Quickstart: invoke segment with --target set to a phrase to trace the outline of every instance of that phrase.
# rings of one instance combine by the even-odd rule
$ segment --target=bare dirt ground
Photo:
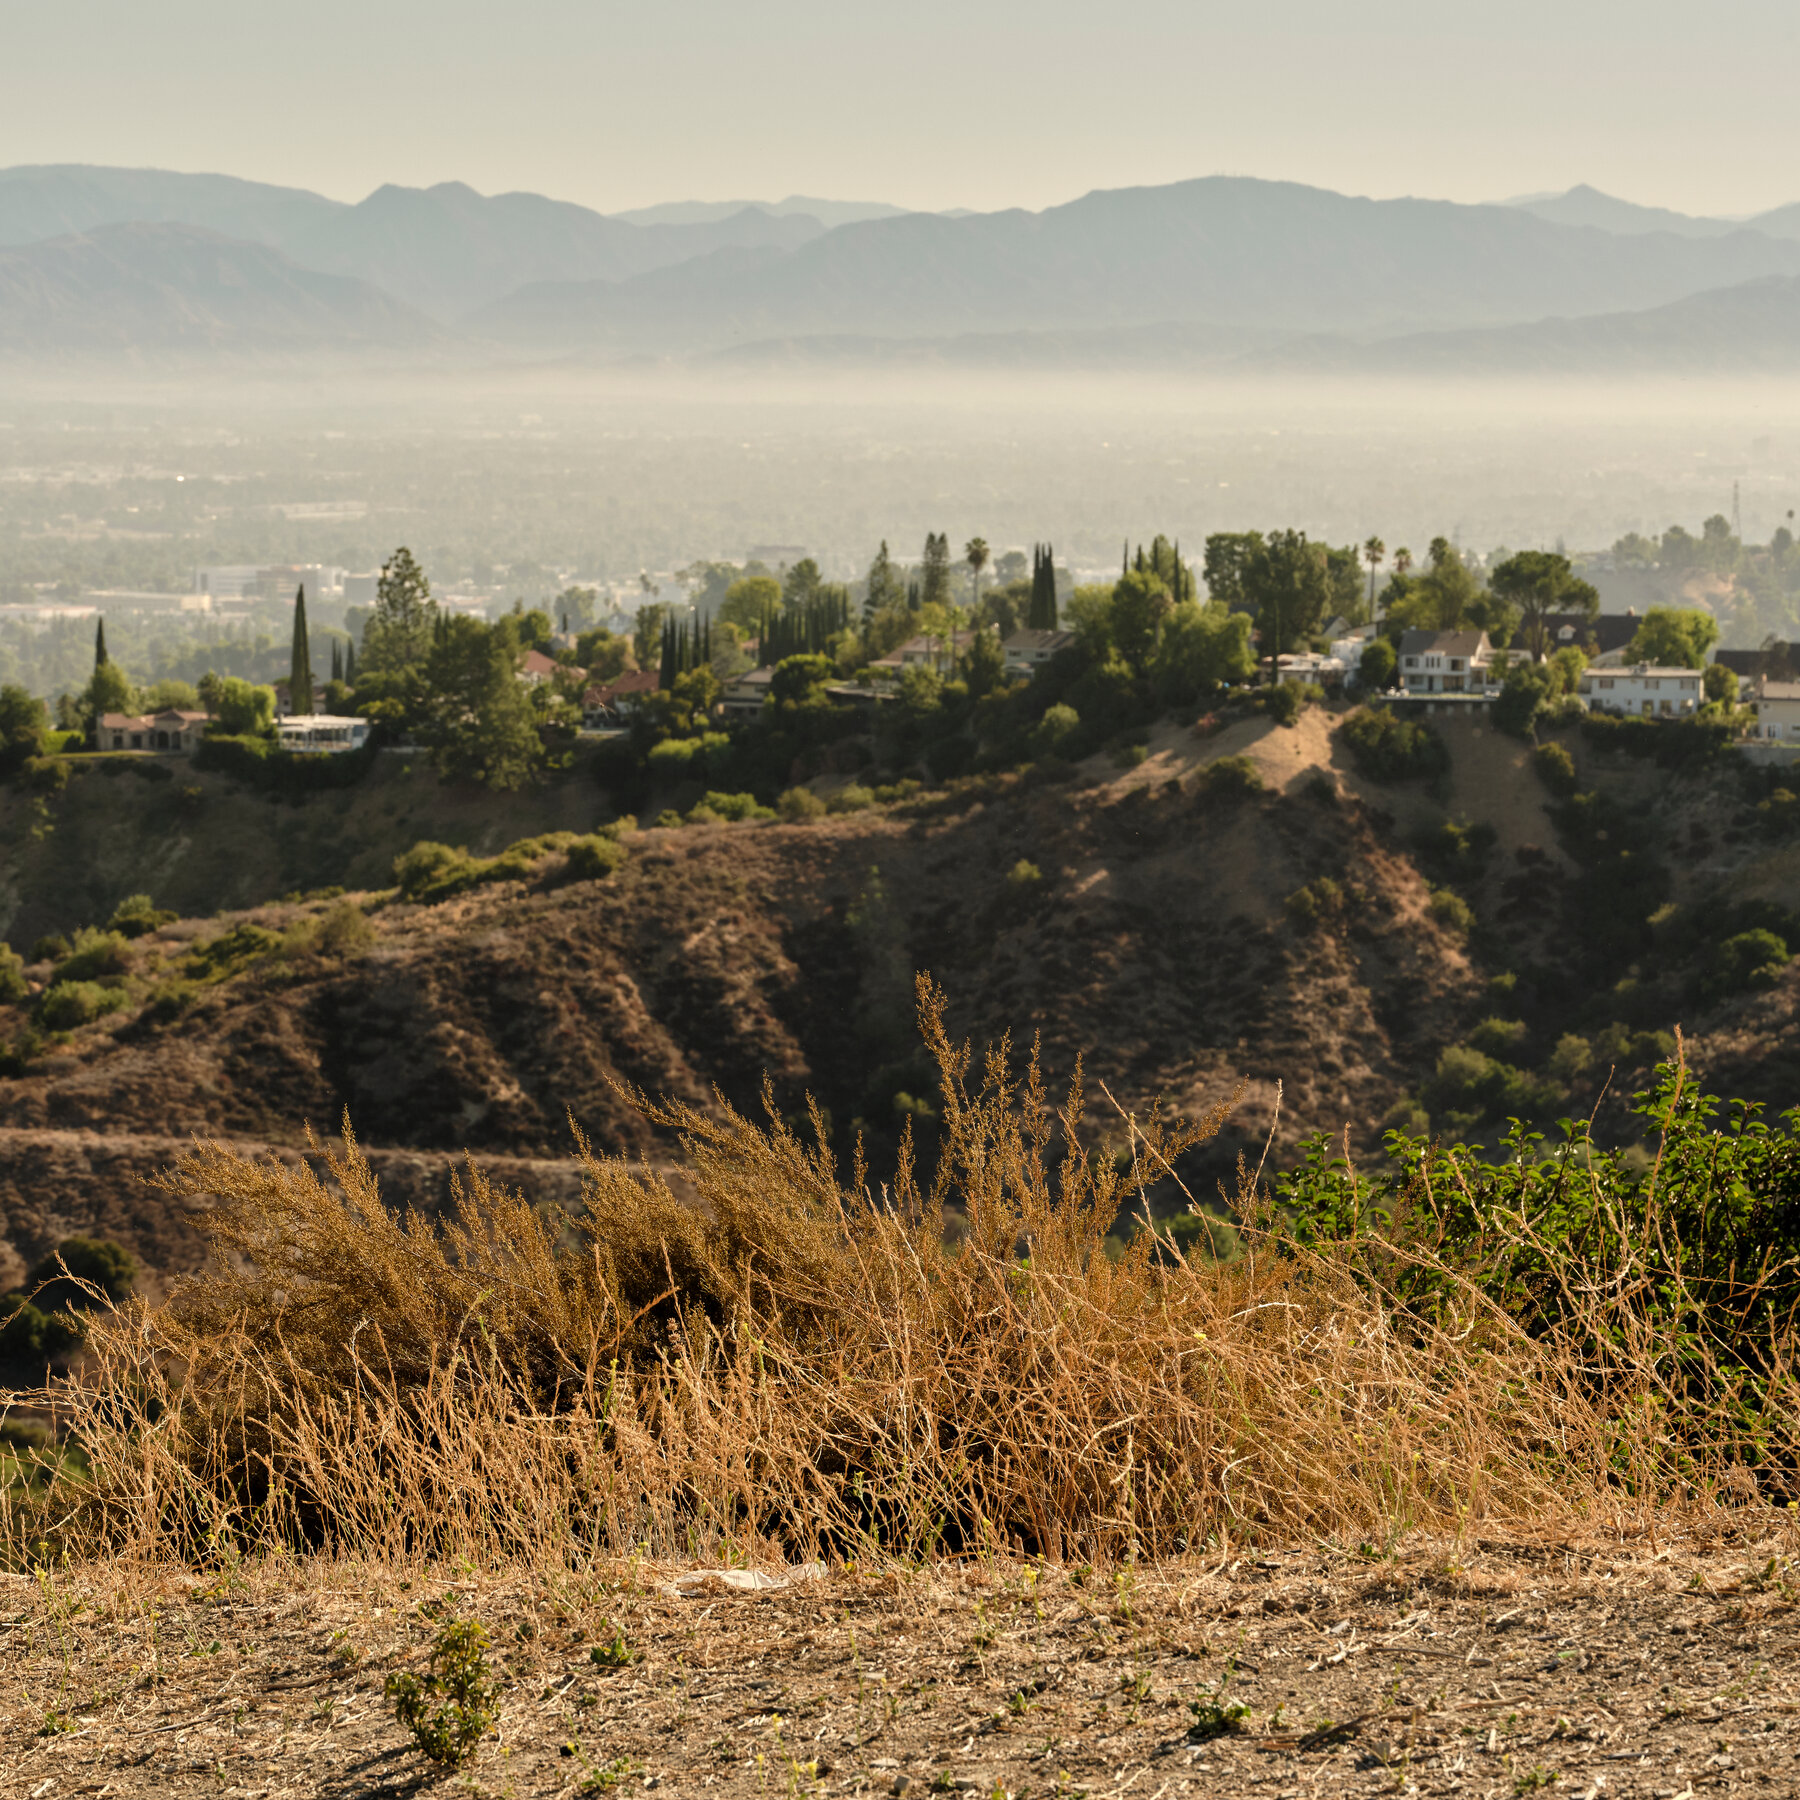
[[[1800,1793],[1800,1574],[1791,1540],[1408,1547],[1384,1558],[1315,1550],[1231,1555],[1210,1564],[1100,1572],[1006,1564],[916,1576],[841,1570],[753,1594],[707,1580],[678,1595],[666,1567],[508,1578],[292,1566],[209,1576],[81,1568],[0,1579],[0,1795],[62,1800],[64,1796],[359,1796],[451,1790],[492,1796],[661,1792],[709,1796],[961,1793],[1144,1800],[1253,1793],[1281,1800],[1340,1794],[1657,1796]],[[423,1668],[448,1607],[485,1624],[499,1689],[498,1724],[460,1771],[436,1770],[412,1746],[382,1690],[389,1671]]]

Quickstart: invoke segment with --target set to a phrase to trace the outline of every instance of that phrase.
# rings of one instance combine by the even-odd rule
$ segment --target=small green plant
[[[1513,1785],[1514,1796],[1522,1796],[1548,1788],[1560,1779],[1560,1774],[1540,1766],[1517,1776]]]
[[[1009,887],[1017,891],[1030,890],[1042,882],[1042,873],[1038,866],[1026,859],[1021,858],[1009,870],[1006,879]]]
[[[610,1642],[597,1643],[589,1649],[589,1661],[597,1667],[620,1668],[628,1666],[636,1660],[636,1654],[627,1643],[622,1627],[610,1619],[601,1621],[602,1632],[609,1626],[613,1629]]]
[[[498,1722],[494,1705],[498,1692],[486,1664],[487,1632],[478,1622],[451,1618],[440,1631],[432,1649],[428,1674],[423,1682],[408,1671],[389,1675],[384,1692],[394,1701],[396,1720],[409,1731],[422,1754],[442,1767],[457,1767],[471,1759],[481,1738]]]
[[[74,1732],[77,1728],[77,1722],[74,1716],[68,1712],[54,1709],[47,1709],[43,1716],[43,1722],[40,1726],[37,1735],[41,1737],[49,1737]]]
[[[1250,1713],[1250,1707],[1244,1702],[1228,1698],[1228,1689],[1236,1664],[1228,1661],[1224,1674],[1216,1684],[1200,1684],[1196,1698],[1187,1703],[1194,1722],[1188,1734],[1191,1741],[1202,1742],[1243,1730]]]

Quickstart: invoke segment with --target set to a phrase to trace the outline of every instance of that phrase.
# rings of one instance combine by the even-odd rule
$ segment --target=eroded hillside
[[[952,1025],[975,1041],[1040,1039],[1053,1088],[1085,1057],[1097,1125],[1119,1127],[1097,1084],[1134,1111],[1159,1098],[1188,1111],[1240,1094],[1231,1129],[1193,1173],[1204,1181],[1267,1134],[1282,1083],[1281,1156],[1308,1130],[1350,1131],[1360,1154],[1375,1153],[1384,1120],[1479,1130],[1442,1075],[1446,1050],[1473,1042],[1541,1101],[1584,1111],[1603,1085],[1596,1064],[1553,1076],[1550,1045],[1585,1029],[1623,1085],[1654,1053],[1653,1028],[1689,1026],[1701,1074],[1749,1097],[1793,1104],[1795,975],[1689,1009],[1706,943],[1676,944],[1676,926],[1723,883],[1738,895],[1791,893],[1792,842],[1768,835],[1731,769],[1674,774],[1571,739],[1611,824],[1577,828],[1533,770],[1530,747],[1474,727],[1448,734],[1449,772],[1431,780],[1378,784],[1358,771],[1332,715],[1314,708],[1291,729],[1243,719],[1210,736],[1164,727],[1139,766],[1006,777],[807,824],[701,825],[633,833],[625,865],[603,881],[576,881],[552,854],[530,880],[493,884],[428,907],[363,893],[367,928],[319,933],[340,900],[287,901],[165,924],[126,950],[128,1005],[37,1049],[0,1089],[1,1282],[66,1230],[104,1228],[165,1269],[192,1259],[194,1238],[141,1182],[192,1133],[297,1150],[307,1127],[330,1133],[346,1112],[397,1195],[430,1201],[465,1151],[533,1192],[571,1198],[570,1118],[604,1147],[658,1154],[625,1089],[756,1107],[765,1075],[784,1114],[817,1097],[842,1148],[863,1128],[880,1174],[908,1112],[928,1130],[934,1083],[911,1035],[912,971],[926,969],[948,990]],[[495,847],[531,824],[590,824],[605,804],[590,787],[549,790],[515,807],[512,832],[418,775],[292,806],[210,789],[152,894],[182,898],[240,853],[250,874],[269,839],[289,838],[288,869],[340,834],[334,875],[380,882],[395,848],[427,834]],[[1594,862],[1593,832],[1627,834],[1655,893]],[[1620,896],[1659,908],[1657,925],[1593,927],[1595,908]],[[115,858],[161,826],[120,806],[109,826]],[[80,921],[33,887],[18,912],[67,927]],[[0,1034],[14,1040],[41,1001],[0,1010]],[[115,899],[97,869],[88,919]],[[396,834],[382,846],[370,819],[386,808]],[[79,841],[102,829],[84,796]],[[86,778],[126,800],[139,783]],[[1647,968],[1661,935],[1673,975]],[[46,844],[74,825],[65,797]]]

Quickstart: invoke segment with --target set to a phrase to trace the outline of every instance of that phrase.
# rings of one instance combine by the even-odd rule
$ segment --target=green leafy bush
[[[628,852],[614,837],[596,833],[582,836],[569,846],[566,852],[569,875],[576,880],[597,880],[609,875],[624,863]]]
[[[13,1004],[25,998],[29,992],[24,972],[24,959],[10,946],[0,941],[0,1004]]]
[[[1430,917],[1442,928],[1458,936],[1465,936],[1474,928],[1475,916],[1467,902],[1449,889],[1440,889],[1432,895],[1426,909]]]
[[[144,936],[178,917],[175,912],[156,908],[147,894],[136,894],[127,897],[117,905],[109,922],[110,929],[129,939]]]
[[[339,900],[317,919],[315,938],[316,947],[323,954],[331,956],[349,956],[365,950],[374,942],[374,929],[361,907],[347,900]]]
[[[1284,682],[1260,691],[1254,703],[1280,726],[1292,727],[1308,705],[1320,703],[1325,699],[1324,690],[1315,684]]]
[[[37,1015],[39,1022],[52,1032],[74,1030],[122,1007],[126,996],[118,988],[87,981],[59,982],[47,991],[39,1001]]]
[[[708,808],[718,819],[733,823],[772,819],[776,816],[773,810],[759,805],[753,793],[726,793],[709,790],[704,796],[701,804]]]
[[[141,1015],[149,1023],[163,1025],[172,1023],[191,1007],[199,994],[198,985],[190,981],[172,980],[158,984],[149,994]]]
[[[1526,1024],[1519,1020],[1507,1020],[1494,1017],[1481,1021],[1470,1034],[1467,1041],[1476,1049],[1491,1056],[1517,1057],[1527,1042],[1529,1034]]]
[[[1348,745],[1360,771],[1373,780],[1388,782],[1432,777],[1448,767],[1448,755],[1441,738],[1422,721],[1405,719],[1386,706],[1365,706],[1350,713],[1339,728],[1343,741]]]
[[[1337,921],[1348,910],[1350,895],[1342,884],[1329,877],[1319,877],[1288,896],[1284,906],[1289,920],[1301,929],[1309,929]]]
[[[224,933],[191,949],[184,960],[188,973],[203,981],[221,980],[282,949],[286,941],[282,935],[248,921],[241,921]]]
[[[51,978],[54,984],[95,980],[118,981],[130,970],[132,955],[125,936],[116,931],[84,927],[78,930],[71,951],[59,964]]]
[[[1251,757],[1240,755],[1221,758],[1205,767],[1199,775],[1197,786],[1202,793],[1219,796],[1248,795],[1263,792],[1264,785],[1258,766]]]
[[[1008,872],[1006,879],[1008,886],[1018,892],[1034,888],[1042,883],[1042,873],[1037,865],[1025,859],[1019,859]]]
[[[875,796],[871,789],[860,784],[852,783],[832,793],[827,800],[827,811],[836,814],[855,812],[870,809],[875,803]]]
[[[1074,707],[1064,702],[1059,702],[1048,707],[1028,734],[1028,743],[1032,756],[1039,758],[1062,756],[1072,748],[1081,725],[1080,715]]]
[[[442,1628],[433,1646],[427,1677],[422,1681],[408,1671],[388,1675],[384,1692],[394,1702],[396,1719],[412,1736],[419,1749],[431,1761],[445,1767],[458,1767],[472,1758],[480,1740],[497,1724],[498,1684],[492,1680],[485,1654],[489,1641],[485,1629],[478,1622],[452,1619]]]
[[[1533,765],[1540,779],[1551,792],[1563,798],[1573,795],[1577,790],[1578,783],[1574,760],[1568,748],[1560,742],[1550,741],[1538,746],[1533,753]]]
[[[779,796],[777,808],[780,817],[791,824],[825,816],[827,809],[825,801],[810,789],[802,787],[794,787],[786,790]]]
[[[1774,932],[1759,928],[1735,934],[1716,947],[1712,965],[1712,984],[1715,992],[1730,993],[1775,986],[1790,959],[1789,945]]]
[[[66,937],[55,932],[38,937],[32,946],[29,959],[32,963],[57,962],[70,955],[71,947]]]

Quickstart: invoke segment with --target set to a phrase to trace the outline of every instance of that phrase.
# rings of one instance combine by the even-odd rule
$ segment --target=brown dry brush
[[[942,1149],[926,1186],[906,1144],[889,1184],[835,1169],[816,1115],[811,1143],[783,1123],[632,1096],[646,1119],[676,1136],[698,1205],[679,1197],[650,1166],[599,1155],[576,1133],[586,1198],[577,1216],[548,1216],[469,1169],[447,1223],[391,1213],[348,1129],[317,1172],[201,1145],[162,1179],[168,1194],[203,1209],[213,1260],[155,1312],[138,1303],[100,1319],[85,1365],[55,1397],[93,1469],[86,1483],[53,1482],[47,1502],[14,1490],[3,1522],[15,1554],[35,1543],[201,1559],[214,1551],[327,1546],[374,1558],[464,1557],[481,1566],[622,1556],[899,1556],[1015,1550],[1092,1562],[1294,1537],[1388,1540],[1408,1527],[1457,1532],[1525,1525],[1602,1506],[1612,1419],[1556,1345],[1535,1342],[1446,1270],[1428,1315],[1384,1299],[1357,1243],[1307,1251],[1271,1233],[1254,1176],[1242,1176],[1245,1254],[1228,1264],[1186,1259],[1149,1231],[1111,1261],[1104,1240],[1136,1180],[1217,1131],[1226,1109],[1194,1126],[1132,1121],[1133,1170],[1086,1147],[1080,1072],[1060,1110],[1047,1102],[1035,1052],[1017,1072],[1003,1043],[971,1078],[971,1055],[945,1034],[942,995],[920,979],[920,1022],[943,1078]],[[952,1204],[968,1221],[954,1245],[942,1227]]]

